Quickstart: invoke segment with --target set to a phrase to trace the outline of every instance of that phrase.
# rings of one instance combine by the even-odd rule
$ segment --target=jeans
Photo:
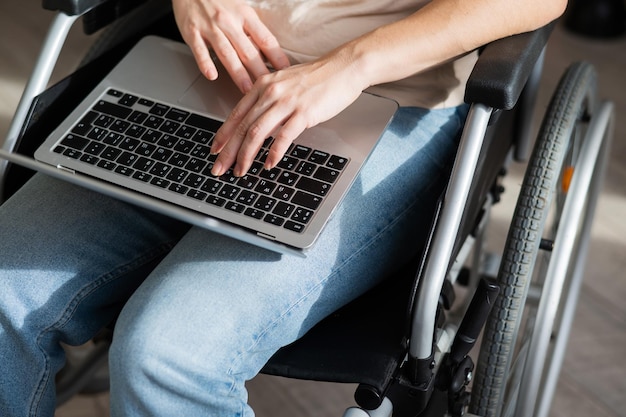
[[[133,206],[38,173],[0,208],[0,412],[3,417],[53,416],[55,399],[54,377],[65,361],[61,342],[73,345],[85,343],[101,328],[116,320],[110,363],[112,416],[252,416],[244,386],[279,348],[295,340],[323,318],[379,283],[390,269],[413,256],[431,221],[432,209],[457,146],[458,135],[467,111],[466,106],[444,110],[400,109],[343,202],[305,259],[270,252]]]

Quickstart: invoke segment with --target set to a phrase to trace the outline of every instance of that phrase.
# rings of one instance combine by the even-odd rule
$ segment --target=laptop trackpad
[[[200,74],[178,101],[181,105],[202,113],[206,113],[215,118],[223,121],[242,97],[242,95],[239,91],[226,72],[222,71],[217,80],[211,81]]]

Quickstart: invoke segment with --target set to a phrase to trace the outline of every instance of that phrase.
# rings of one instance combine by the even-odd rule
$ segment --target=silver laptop
[[[312,245],[349,188],[397,109],[395,101],[364,93],[348,108],[336,117],[305,132],[295,141],[277,168],[269,171],[261,169],[265,153],[271,142],[269,137],[247,176],[235,178],[230,171],[217,179],[209,173],[215,157],[209,153],[212,136],[242,96],[223,69],[217,81],[208,81],[201,75],[187,45],[158,37],[145,37],[137,45],[58,127],[35,153],[34,168],[110,195],[271,250],[304,256],[305,250]]]

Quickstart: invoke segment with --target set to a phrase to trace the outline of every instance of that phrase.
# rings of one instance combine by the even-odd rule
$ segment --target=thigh
[[[37,174],[0,208],[0,313],[12,322],[19,323],[23,331],[37,328],[58,331],[61,339],[69,343],[82,343],[118,312],[122,305],[149,271],[144,271],[144,277],[135,276],[134,272],[163,257],[186,230],[187,226],[76,186]]]

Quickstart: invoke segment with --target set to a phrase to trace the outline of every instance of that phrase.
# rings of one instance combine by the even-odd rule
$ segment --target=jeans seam
[[[76,310],[82,301],[96,290],[122,277],[128,272],[148,263],[152,260],[171,249],[175,243],[170,241],[169,243],[164,243],[131,261],[117,267],[107,273],[100,276],[79,290],[62,311],[62,314],[49,326],[40,332],[37,338],[37,346],[44,358],[45,368],[40,381],[33,393],[32,401],[29,414],[34,417],[37,415],[45,388],[50,383],[51,375],[49,356],[41,346],[41,339],[50,332],[54,330],[63,328],[74,315]]]

